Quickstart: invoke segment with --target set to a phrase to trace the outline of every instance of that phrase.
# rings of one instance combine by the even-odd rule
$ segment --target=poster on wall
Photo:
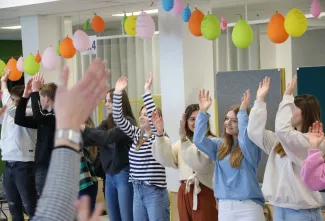
[[[84,55],[97,54],[97,36],[95,35],[91,35],[93,36],[89,36],[90,42],[90,47],[87,51],[83,52],[81,52],[81,55]]]

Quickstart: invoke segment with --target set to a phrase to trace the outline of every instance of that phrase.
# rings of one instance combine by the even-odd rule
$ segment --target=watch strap
[[[78,131],[70,129],[57,129],[55,133],[55,139],[66,139],[75,144],[82,146],[83,142],[82,137],[82,135],[80,131]]]

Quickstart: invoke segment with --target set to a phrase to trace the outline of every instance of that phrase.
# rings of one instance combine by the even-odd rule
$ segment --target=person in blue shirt
[[[208,157],[215,161],[214,180],[214,194],[218,202],[219,215],[218,216],[218,221],[265,221],[263,209],[264,205],[264,199],[257,178],[256,172],[261,159],[261,150],[248,138],[247,131],[249,109],[248,107],[250,96],[250,92],[248,89],[243,95],[241,105],[235,105],[230,108],[225,116],[224,125],[224,129],[222,138],[210,138],[206,136],[207,127],[210,116],[207,112],[212,102],[209,92],[202,89],[199,94],[199,104],[200,110],[196,120],[196,126],[194,132],[194,136],[193,140],[198,149],[208,155]]]

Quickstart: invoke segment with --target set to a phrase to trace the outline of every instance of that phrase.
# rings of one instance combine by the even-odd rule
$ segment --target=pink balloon
[[[21,55],[17,62],[17,68],[20,72],[24,72],[24,59]]]
[[[90,47],[90,42],[89,37],[85,32],[81,30],[77,30],[74,34],[73,39],[73,44],[76,50],[83,52],[87,51]]]
[[[223,15],[221,21],[220,26],[222,30],[227,30],[228,26],[227,27],[227,23],[224,17]]]
[[[50,70],[54,70],[58,67],[60,62],[60,58],[57,54],[55,49],[51,46],[47,48],[46,48],[44,52],[43,51],[42,59],[41,61],[44,68]]]
[[[310,13],[314,16],[312,17],[318,18],[321,13],[322,10],[320,5],[319,0],[313,0],[313,1],[310,7]]]
[[[184,7],[183,2],[182,4],[182,0],[174,0],[174,5],[173,12],[177,14],[181,14]]]
[[[153,19],[150,15],[145,12],[141,12],[136,21],[136,31],[138,36],[143,39],[150,39],[153,37],[155,30],[155,24]]]

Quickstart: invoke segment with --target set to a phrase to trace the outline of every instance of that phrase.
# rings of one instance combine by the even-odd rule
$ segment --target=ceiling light
[[[21,29],[21,28],[20,24],[19,26],[13,26],[1,27],[0,29],[6,29],[10,30]]]
[[[155,9],[151,10],[147,10],[143,12],[146,12],[148,14],[153,14],[158,13],[158,9]],[[142,11],[137,11],[139,12],[127,13],[126,12],[126,16],[131,16],[132,14],[136,16],[140,14]],[[124,16],[124,12],[123,14],[113,14],[112,16],[122,17]]]

